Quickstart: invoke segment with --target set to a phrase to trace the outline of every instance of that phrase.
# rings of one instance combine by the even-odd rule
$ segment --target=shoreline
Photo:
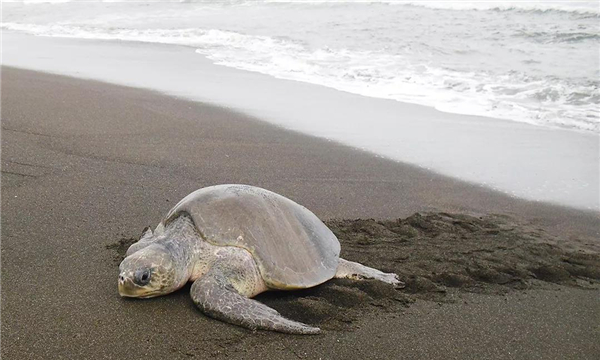
[[[600,210],[599,165],[600,143],[595,135],[566,130],[550,129],[504,120],[443,113],[432,108],[351,94],[323,87],[215,65],[189,48],[170,45],[37,37],[6,32],[3,39],[5,64],[136,87],[154,89],[171,96],[212,103],[244,113],[284,128],[331,140],[365,150],[383,157],[417,166],[469,182],[474,186],[484,186],[516,197],[592,210]]]
[[[144,226],[156,224],[170,207],[194,189],[218,183],[246,183],[267,188],[298,201],[324,219],[402,219],[416,212],[498,214],[511,225],[497,229],[507,235],[526,229],[524,240],[579,256],[599,253],[597,213],[521,200],[405,164],[383,159],[350,147],[290,131],[220,107],[173,98],[155,92],[68,77],[2,67],[2,356],[9,358],[118,358],[130,353],[149,358],[213,357],[278,359],[291,357],[316,358],[504,358],[518,354],[522,358],[590,358],[598,353],[596,315],[599,308],[597,287],[533,282],[526,290],[503,290],[496,295],[447,289],[444,295],[434,288],[429,300],[410,301],[412,294],[403,290],[388,298],[389,289],[370,284],[337,282],[314,289],[318,293],[275,292],[260,298],[284,313],[319,317],[334,305],[340,320],[326,323],[324,334],[313,337],[291,336],[267,332],[252,332],[207,318],[196,310],[186,289],[148,301],[122,300],[116,292],[117,266],[113,247],[120,239],[137,237]],[[342,251],[373,266],[384,260],[380,251],[409,278],[414,271],[403,258],[416,252],[420,242],[400,241],[390,248],[342,239]],[[484,228],[470,235],[457,226],[457,240],[469,249],[479,249],[481,233],[493,241],[495,234]],[[340,293],[358,303],[352,307],[332,302]],[[420,234],[437,250],[440,241],[424,232]],[[542,253],[534,261],[552,261]],[[457,253],[466,262],[473,256]],[[420,267],[423,277],[432,271]]]

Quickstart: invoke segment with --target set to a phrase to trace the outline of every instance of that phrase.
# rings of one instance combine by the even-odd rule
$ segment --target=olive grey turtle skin
[[[118,288],[121,296],[147,298],[174,292],[192,280],[191,296],[195,304],[206,314],[217,319],[252,329],[261,329],[297,334],[317,334],[321,329],[285,318],[275,310],[251,298],[265,291],[301,289],[316,286],[332,278],[375,279],[397,286],[402,285],[396,274],[387,273],[339,258],[340,246],[338,239],[311,211],[287,198],[267,190],[245,185],[218,185],[197,190],[184,198],[168,213],[154,231],[146,228],[139,241],[130,246],[120,266]]]

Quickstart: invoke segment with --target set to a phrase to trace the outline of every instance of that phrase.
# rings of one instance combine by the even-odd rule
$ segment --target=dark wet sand
[[[600,307],[598,242],[600,222],[597,214],[523,201],[413,167],[381,159],[345,146],[283,130],[223,109],[166,97],[152,92],[20,70],[2,68],[2,359],[69,358],[210,358],[315,359],[352,358],[383,359],[408,358],[447,359],[451,358],[590,359],[600,357]],[[287,316],[323,327],[323,335],[306,337],[249,331],[209,319],[195,309],[185,289],[169,296],[146,301],[121,299],[115,291],[120,242],[137,236],[146,225],[155,225],[169,208],[192,190],[217,183],[246,183],[274,190],[310,208],[339,235],[345,257],[400,274],[408,287],[398,291],[375,282],[335,281],[314,289],[290,293],[271,293],[258,297]]]

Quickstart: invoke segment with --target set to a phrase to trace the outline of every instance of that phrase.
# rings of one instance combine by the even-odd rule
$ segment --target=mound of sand
[[[431,213],[414,215],[393,221],[379,221],[371,219],[343,220],[330,220],[325,222],[342,243],[342,257],[389,272],[396,272],[407,285],[402,289],[396,289],[389,285],[376,281],[356,281],[336,279],[311,289],[289,292],[280,291],[261,294],[257,299],[276,309],[289,318],[333,330],[349,330],[359,324],[359,319],[374,311],[386,311],[392,316],[417,299],[442,302],[453,301],[460,292],[499,294],[509,291],[543,287],[550,283],[589,288],[600,281],[600,254],[564,246],[559,238],[554,237],[535,227],[519,223],[509,217],[492,215],[480,217],[459,214]],[[125,238],[108,247],[116,251],[115,260],[119,263],[134,238]]]

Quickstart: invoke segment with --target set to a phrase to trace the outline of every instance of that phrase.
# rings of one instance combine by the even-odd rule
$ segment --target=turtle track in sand
[[[442,213],[413,214],[405,219],[377,221],[372,219],[330,220],[324,222],[337,236],[342,246],[341,257],[389,272],[395,272],[407,285],[399,290],[378,281],[355,281],[343,279],[334,279],[314,288],[288,292],[280,291],[261,294],[256,299],[276,309],[287,317],[329,330],[349,330],[360,324],[360,319],[372,311],[384,311],[393,316],[418,299],[443,303],[457,301],[462,291],[489,294],[503,294],[510,291],[550,287],[552,283],[583,288],[596,288],[600,281],[600,254],[596,251],[577,247],[577,242],[553,236],[530,224],[520,223],[509,217],[497,215],[476,216]],[[135,239],[124,238],[107,247],[116,250],[115,261],[119,263],[128,247]]]

